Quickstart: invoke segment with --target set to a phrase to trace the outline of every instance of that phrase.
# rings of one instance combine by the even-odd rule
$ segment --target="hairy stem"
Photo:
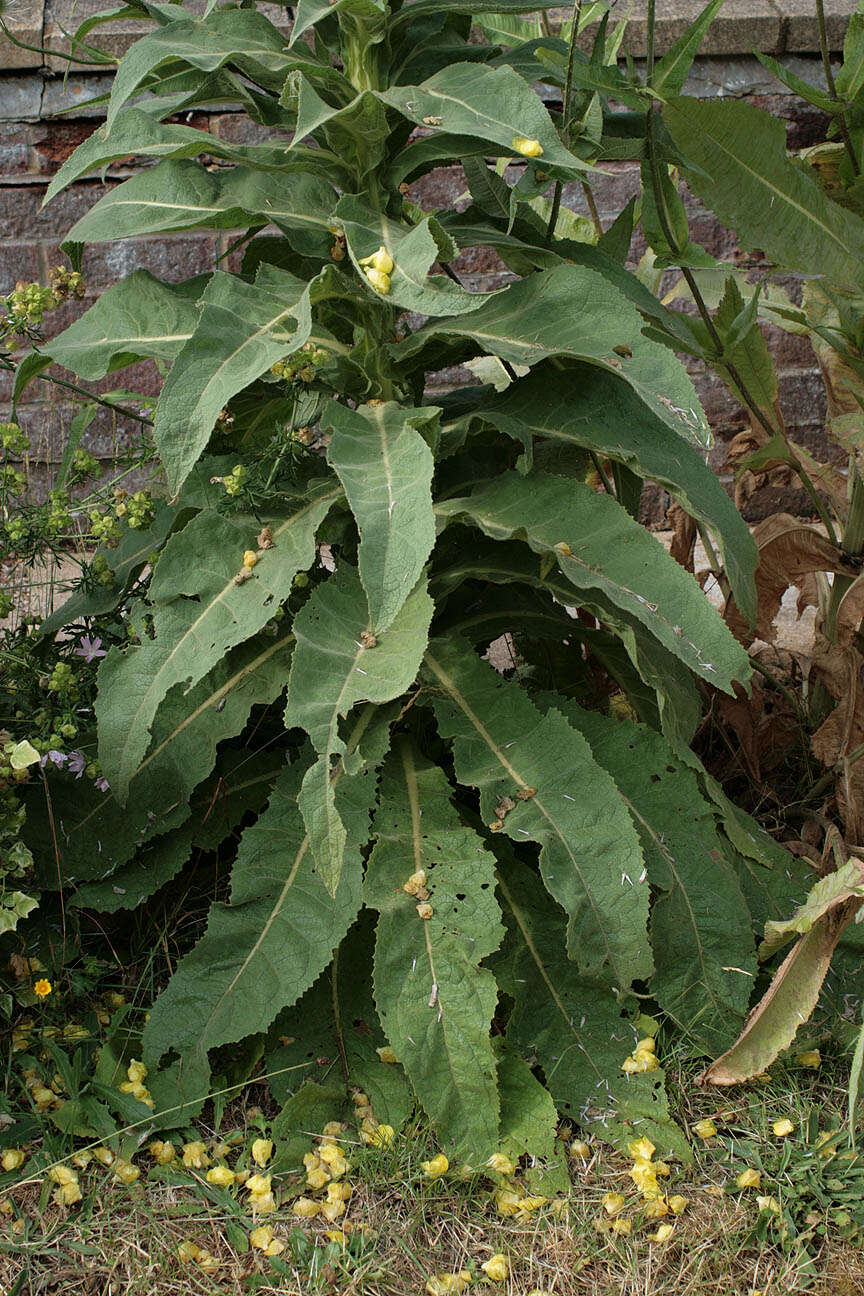
[[[837,92],[830,60],[824,4],[824,0],[816,0],[820,52],[829,95],[832,100],[839,105],[841,102]],[[859,176],[860,168],[846,118],[845,111],[841,109],[837,115],[838,128],[854,174]]]

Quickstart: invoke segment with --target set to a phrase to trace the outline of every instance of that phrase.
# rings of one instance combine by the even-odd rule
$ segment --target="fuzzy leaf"
[[[588,740],[595,758],[613,776],[640,835],[650,884],[657,894],[652,907],[650,926],[655,965],[650,991],[679,1028],[711,1053],[728,1045],[740,1028],[748,1007],[756,971],[748,909],[733,871],[725,859],[711,808],[700,793],[695,774],[678,760],[670,742],[649,728],[584,710],[572,702],[555,703]]]
[[[346,836],[334,797],[332,778],[334,757],[345,754],[345,745],[339,733],[339,720],[359,701],[384,703],[406,691],[416,676],[426,644],[433,606],[423,581],[417,584],[388,630],[366,647],[364,637],[375,639],[365,594],[357,572],[344,562],[334,577],[319,585],[294,620],[296,647],[292,664],[285,718],[286,727],[299,726],[307,731],[320,758],[307,771],[300,794],[300,808],[310,836],[312,852],[328,886],[335,888],[339,879]]]
[[[556,711],[544,716],[520,687],[504,679],[473,654],[466,642],[456,639],[434,641],[426,657],[427,676],[439,695],[434,705],[441,735],[452,739],[458,781],[480,789],[480,813],[485,823],[501,822],[503,832],[519,843],[533,841],[540,845],[540,870],[547,890],[568,912],[567,949],[582,973],[611,981],[622,988],[650,974],[652,963],[647,940],[648,892],[639,840],[613,779],[595,762],[587,741]],[[516,802],[508,811],[504,798]]]
[[[339,492],[331,487],[309,500],[303,499],[286,519],[270,521],[275,548],[263,552],[252,579],[239,586],[233,580],[254,537],[252,524],[204,510],[166,545],[149,589],[153,605],[153,638],[143,637],[139,645],[111,649],[99,668],[96,710],[100,728],[100,759],[115,796],[125,804],[130,783],[148,749],[151,726],[164,696],[176,684],[195,685],[222,657],[227,650],[258,632],[289,593],[296,573],[313,565],[315,531]]]
[[[490,1024],[498,996],[494,977],[478,963],[498,946],[503,935],[494,889],[494,861],[475,832],[463,825],[449,801],[450,788],[441,770],[420,760],[406,741],[385,764],[374,828],[376,842],[367,867],[365,901],[380,912],[375,949],[375,998],[383,1029],[409,1077],[446,1153],[478,1163],[496,1151],[498,1139],[498,1101],[495,1059],[490,1038]],[[401,885],[419,869],[425,870],[432,915],[424,920],[417,911],[418,896],[406,894]]]
[[[479,349],[515,364],[534,365],[552,356],[567,356],[602,367],[630,385],[645,404],[675,431],[701,445],[709,443],[708,425],[691,381],[682,364],[667,347],[642,335],[643,319],[638,310],[598,272],[579,265],[563,265],[531,275],[500,292],[465,319],[446,319],[428,324],[391,349],[398,363],[429,352],[449,363],[474,357]],[[450,345],[442,352],[441,339]]]
[[[104,291],[87,312],[56,337],[45,344],[41,352],[84,379],[94,380],[145,357],[172,361],[193,334],[197,318],[196,302],[206,282],[203,277],[178,285],[162,283],[145,270],[137,270]]]
[[[273,223],[287,235],[292,245],[303,255],[326,257],[333,240],[328,228],[335,196],[332,186],[320,178],[306,174],[277,174],[242,166],[214,172],[191,160],[168,159],[111,189],[72,228],[66,238],[67,243],[94,243],[201,226],[231,229],[241,225]]]
[[[725,0],[710,0],[701,12],[678,38],[658,62],[650,79],[650,87],[661,97],[679,95],[704,37]]]
[[[698,100],[685,97],[673,100],[664,108],[664,120],[676,144],[690,165],[685,169],[690,186],[725,223],[736,231],[742,249],[762,249],[775,264],[821,275],[842,286],[864,286],[864,221],[853,212],[833,202],[803,168],[787,159],[785,122],[744,101],[729,99]]]
[[[340,478],[360,532],[358,563],[361,580],[367,596],[373,633],[380,634],[389,627],[419,579],[435,540],[435,523],[431,493],[433,457],[421,431],[435,431],[441,412],[435,407],[408,409],[391,402],[363,405],[354,410],[332,401],[321,416],[321,430],[331,433],[327,459]]]
[[[734,679],[745,681],[751,672],[748,659],[694,579],[615,500],[571,479],[536,473],[526,477],[514,472],[503,474],[471,496],[447,500],[436,507],[439,517],[468,518],[487,535],[503,541],[523,532],[530,548],[554,561],[576,590],[598,591],[615,606],[642,623],[663,646],[699,676],[729,693]]]
[[[765,961],[791,940],[810,931],[813,925],[843,902],[856,898],[864,899],[864,864],[853,858],[840,868],[824,876],[812,888],[804,903],[798,907],[793,915],[785,920],[769,920],[765,926],[765,938],[759,950],[759,958]]]
[[[757,562],[756,546],[747,527],[714,473],[689,438],[673,432],[646,409],[632,389],[611,375],[584,365],[571,365],[564,369],[542,365],[478,408],[477,418],[490,423],[524,443],[530,455],[533,438],[585,447],[623,463],[637,473],[661,483],[694,516],[711,527],[721,547],[725,567],[739,606],[748,618],[755,616],[756,599],[753,573]]]
[[[357,914],[361,901],[362,849],[368,837],[369,810],[375,795],[375,771],[369,770],[338,782],[350,800],[351,840],[335,897],[329,892],[315,864],[297,805],[301,765],[287,768],[273,790],[267,810],[244,833],[232,872],[230,902],[212,905],[206,933],[180,964],[153,1008],[142,1039],[146,1056],[156,1061],[179,1040],[193,1040],[199,1053],[267,1028],[281,1008],[297,1000],[323,970]]]

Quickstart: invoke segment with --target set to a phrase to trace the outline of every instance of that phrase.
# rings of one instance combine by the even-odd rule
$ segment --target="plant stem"
[[[140,413],[115,403],[85,389],[67,380],[45,374],[38,374],[37,377],[42,381],[68,389],[74,392],[123,416],[139,422],[148,426],[153,426],[153,421]]]
[[[582,0],[574,0],[571,31],[568,52],[568,57],[563,95],[562,112],[561,137],[565,147],[569,147],[568,134],[572,113],[572,90],[578,33],[582,7]],[[551,242],[556,227],[561,204],[562,190],[562,182],[558,179],[555,183],[549,220],[546,235],[546,243]]]
[[[838,96],[830,61],[824,5],[824,0],[816,0],[820,52],[829,95],[835,103],[840,104],[841,100]],[[841,109],[837,115],[838,128],[854,174],[859,176],[860,168],[846,119],[845,111]]]
[[[582,187],[590,215],[598,238],[602,237],[604,232],[591,187],[583,179]]]
[[[615,492],[612,484],[608,477],[596,452],[590,451],[590,456],[595,469],[603,485],[605,492],[613,498],[615,498]]]
[[[719,585],[724,597],[728,600],[731,589],[721,561],[715,549],[708,530],[704,525],[697,523],[697,530],[708,558],[711,571]]]

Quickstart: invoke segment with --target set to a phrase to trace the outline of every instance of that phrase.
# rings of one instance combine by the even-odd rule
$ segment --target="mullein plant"
[[[107,793],[53,768],[27,787],[27,836],[46,892],[62,877],[67,907],[128,910],[153,898],[190,864],[214,859],[229,879],[153,1005],[142,1038],[152,1129],[185,1122],[207,1093],[214,1050],[262,1059],[276,1099],[287,1099],[306,1075],[364,1093],[388,1142],[419,1103],[449,1159],[478,1166],[491,1156],[551,1158],[558,1112],[627,1143],[634,1125],[664,1153],[689,1151],[669,1117],[653,1008],[694,1052],[724,1049],[745,1020],[756,970],[754,931],[802,892],[803,869],[730,804],[689,750],[706,687],[730,692],[749,677],[748,657],[693,579],[636,520],[642,480],[661,482],[712,538],[744,615],[753,615],[755,545],[704,458],[710,430],[676,348],[681,323],[626,269],[633,205],[605,232],[573,221],[561,205],[564,184],[590,185],[602,159],[643,153],[651,103],[678,92],[718,0],[656,65],[648,88],[617,69],[619,37],[602,19],[590,56],[553,34],[494,45],[470,36],[484,0],[300,0],[289,38],[252,5],[188,10],[135,0],[121,12],[154,23],[119,61],[104,124],[62,165],[47,194],[130,153],[156,163],[110,190],[69,232],[65,248],[205,225],[237,231],[238,268],[171,285],[140,269],[118,283],[28,363],[66,366],[85,384],[145,357],[168,370],[151,427],[165,486],[144,536],[131,532],[95,556],[113,584],[85,583],[42,629],[46,636],[73,624],[93,637],[108,616],[129,627],[98,662],[92,731]],[[237,106],[261,127],[261,142],[237,146],[175,122],[177,114],[212,102]],[[461,163],[471,200],[466,210],[424,210],[411,186],[436,167]],[[511,273],[504,288],[475,292],[463,281],[462,255],[490,248]],[[455,367],[481,357],[496,382],[446,385]],[[504,636],[510,663],[495,670],[486,651]],[[670,138],[657,130],[664,166],[679,160]],[[523,1],[490,0],[488,9],[516,16]]]

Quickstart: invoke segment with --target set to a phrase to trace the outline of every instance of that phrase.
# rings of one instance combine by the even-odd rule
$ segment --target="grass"
[[[565,1204],[518,1221],[496,1213],[490,1179],[426,1178],[419,1163],[436,1149],[422,1120],[405,1127],[389,1150],[364,1148],[349,1130],[352,1194],[346,1218],[353,1229],[346,1245],[326,1239],[332,1224],[293,1218],[290,1201],[304,1189],[302,1175],[281,1179],[281,1206],[267,1221],[287,1249],[275,1260],[247,1247],[252,1218],[244,1211],[244,1190],[213,1188],[200,1173],[155,1167],[144,1149],[135,1157],[143,1172],[140,1181],[124,1187],[107,1168],[95,1164],[80,1172],[83,1201],[68,1210],[54,1205],[45,1180],[9,1187],[22,1174],[2,1177],[15,1215],[0,1217],[0,1290],[7,1296],[189,1296],[193,1293],[340,1294],[347,1296],[418,1296],[433,1273],[471,1270],[473,1291],[523,1296],[535,1289],[557,1296],[749,1296],[755,1291],[767,1296],[859,1296],[864,1289],[864,1252],[856,1232],[864,1223],[864,1168],[848,1153],[820,1159],[815,1146],[818,1128],[840,1123],[846,1097],[843,1071],[826,1064],[817,1073],[779,1064],[770,1082],[733,1091],[703,1091],[694,1086],[692,1069],[668,1077],[678,1120],[687,1127],[708,1114],[721,1132],[705,1143],[695,1138],[693,1167],[673,1167],[670,1191],[687,1199],[671,1240],[661,1245],[647,1241],[657,1222],[640,1223],[640,1201],[627,1173],[632,1161],[600,1143],[592,1143],[590,1160],[570,1160],[571,1188]],[[261,1131],[261,1111],[239,1100],[227,1108],[218,1137],[232,1131],[241,1150]],[[604,1193],[624,1193],[634,1235],[626,1238],[598,1231]],[[761,1192],[779,1200],[786,1226],[758,1210],[755,1191],[738,1191],[734,1178],[746,1166],[762,1169]],[[190,1240],[215,1255],[220,1267],[212,1274],[177,1259],[178,1246]],[[480,1264],[497,1252],[508,1255],[512,1275],[503,1283],[486,1282]],[[786,1115],[795,1123],[795,1133],[782,1141],[770,1133],[773,1121]],[[187,1134],[211,1141],[217,1133],[203,1124]]]

